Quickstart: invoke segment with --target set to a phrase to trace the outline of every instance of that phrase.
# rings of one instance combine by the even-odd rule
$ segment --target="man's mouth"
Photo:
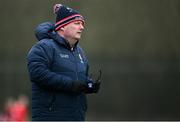
[[[76,33],[81,34],[83,32],[78,32]]]

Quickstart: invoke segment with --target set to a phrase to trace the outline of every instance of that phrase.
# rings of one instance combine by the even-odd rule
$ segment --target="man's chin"
[[[80,40],[81,39],[81,35],[80,37],[76,37],[76,40]]]

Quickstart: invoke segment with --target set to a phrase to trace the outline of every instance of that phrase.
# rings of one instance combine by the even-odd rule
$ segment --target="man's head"
[[[55,12],[57,16],[56,17],[55,31],[56,31],[62,36],[68,40],[71,45],[72,42],[72,44],[77,42],[81,37],[81,34],[84,28],[84,19],[82,15],[81,15],[76,11],[71,8],[65,6],[60,4],[56,4],[54,7],[54,14]]]

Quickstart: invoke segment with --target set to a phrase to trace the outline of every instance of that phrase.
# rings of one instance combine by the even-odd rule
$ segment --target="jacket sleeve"
[[[52,48],[48,47],[46,44],[42,43],[37,43],[37,44],[33,46],[29,52],[27,57],[28,63],[28,68],[29,74],[31,81],[36,83],[40,86],[51,90],[66,91],[70,90],[72,86],[72,83],[71,78],[67,77],[68,76],[61,75],[51,71],[50,69],[50,65],[52,61],[53,56],[53,52]]]

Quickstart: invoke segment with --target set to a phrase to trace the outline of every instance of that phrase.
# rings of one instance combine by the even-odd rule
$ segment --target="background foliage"
[[[31,47],[36,41],[34,34],[34,30],[37,25],[43,22],[48,21],[54,22],[55,16],[52,10],[52,6],[56,3],[61,3],[78,10],[86,19],[86,28],[80,43],[88,56],[91,67],[91,71],[95,73],[98,69],[102,69],[103,73],[102,85],[100,93],[96,95],[88,95],[88,101],[89,105],[87,115],[87,120],[180,120],[180,50],[179,46],[180,8],[180,0],[111,0],[107,1],[101,0],[19,0],[12,1],[8,0],[1,0],[0,3],[0,39],[0,75],[1,79],[0,84],[1,88],[0,103],[0,110],[3,110],[4,103],[8,97],[16,97],[20,94],[25,94],[31,98],[31,84],[28,77],[26,62],[26,55]]]

